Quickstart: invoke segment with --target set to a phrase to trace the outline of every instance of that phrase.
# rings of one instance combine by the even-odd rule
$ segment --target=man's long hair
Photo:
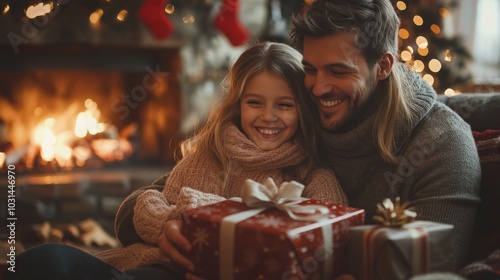
[[[398,55],[398,30],[400,21],[389,0],[316,0],[309,5],[303,13],[292,18],[291,41],[298,49],[302,50],[305,37],[319,38],[344,32],[356,32],[355,43],[357,47],[361,49],[371,70],[385,52],[390,52],[396,59]],[[395,63],[388,78],[379,82],[377,87],[384,95],[377,111],[374,130],[374,135],[380,155],[387,162],[396,162],[396,154],[402,135],[408,135],[401,130],[410,130],[413,126],[412,114],[408,100],[409,93],[403,89],[404,80],[403,65]]]

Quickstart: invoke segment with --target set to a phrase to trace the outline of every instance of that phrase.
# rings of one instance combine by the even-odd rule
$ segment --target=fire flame
[[[59,132],[55,129],[57,121],[54,117],[47,118],[37,125],[33,132],[32,139],[32,144],[40,149],[39,153],[44,162],[47,163],[55,161],[59,166],[64,167],[83,166],[88,159],[94,154],[107,162],[123,159],[133,151],[129,142],[123,139],[94,139],[87,145],[75,145],[78,139],[83,139],[87,137],[95,136],[106,131],[111,125],[99,122],[100,114],[97,103],[90,99],[88,99],[84,102],[85,110],[79,113],[74,124],[74,128],[67,129]]]
[[[87,134],[87,133],[91,135],[95,135],[104,131],[105,124],[97,122],[100,116],[100,112],[98,108],[96,103],[90,99],[86,99],[85,104],[86,109],[84,112],[80,112],[77,117],[74,132],[77,137],[84,138]]]
[[[0,152],[0,169],[2,169],[5,164],[6,158],[6,153],[2,152]]]
[[[56,137],[53,131],[53,128],[55,124],[55,118],[47,118],[38,126],[35,129],[33,137],[34,144],[41,148],[40,154],[43,159],[48,162],[53,160],[55,157]]]

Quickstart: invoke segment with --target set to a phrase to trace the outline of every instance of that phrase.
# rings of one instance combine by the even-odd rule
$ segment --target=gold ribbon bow
[[[386,226],[393,227],[397,227],[402,226],[411,222],[415,220],[416,216],[416,212],[407,209],[409,202],[400,203],[400,197],[396,197],[394,204],[389,198],[384,199],[382,203],[377,204],[376,214],[373,219],[381,223]]]
[[[267,178],[263,184],[258,183],[250,179],[245,180],[245,181],[241,194],[242,201],[249,207],[256,208],[267,208],[274,207],[285,212],[293,219],[299,221],[317,222],[328,217],[329,213],[329,209],[327,207],[320,205],[299,205],[298,203],[308,199],[300,197],[305,186],[295,181],[281,183],[279,189],[271,178]]]

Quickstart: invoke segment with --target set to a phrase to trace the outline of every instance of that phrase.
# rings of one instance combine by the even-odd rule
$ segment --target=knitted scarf
[[[256,181],[262,182],[270,176],[277,184],[281,184],[284,180],[281,170],[286,167],[294,166],[301,163],[306,159],[306,155],[298,143],[291,141],[284,143],[276,149],[269,151],[263,151],[244,135],[237,127],[233,125],[227,128],[224,134],[224,142],[226,149],[226,154],[230,161],[230,165],[227,176],[220,166],[219,162],[212,158],[209,153],[189,154],[175,166],[166,183],[166,189],[164,193],[170,203],[176,204],[176,197],[182,187],[190,187],[205,192],[227,197],[231,197],[240,196],[240,190],[244,180],[251,178]]]

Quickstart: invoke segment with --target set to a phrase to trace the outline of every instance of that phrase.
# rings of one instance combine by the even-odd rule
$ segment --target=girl
[[[234,64],[225,80],[225,93],[219,106],[212,112],[203,128],[193,137],[184,142],[182,148],[183,159],[174,167],[167,180],[163,192],[149,190],[139,195],[134,211],[134,226],[144,243],[137,243],[126,247],[97,253],[97,257],[117,270],[136,276],[137,268],[155,269],[165,272],[161,279],[172,273],[171,263],[187,272],[194,270],[194,264],[181,254],[178,248],[190,250],[191,246],[181,233],[180,213],[185,210],[220,201],[227,198],[239,196],[245,179],[262,182],[270,176],[278,186],[285,181],[295,180],[305,185],[303,196],[347,205],[347,200],[332,171],[316,167],[315,125],[320,123],[315,118],[314,106],[303,85],[303,68],[300,53],[286,44],[265,42],[248,48]],[[156,279],[150,274],[147,279]]]

